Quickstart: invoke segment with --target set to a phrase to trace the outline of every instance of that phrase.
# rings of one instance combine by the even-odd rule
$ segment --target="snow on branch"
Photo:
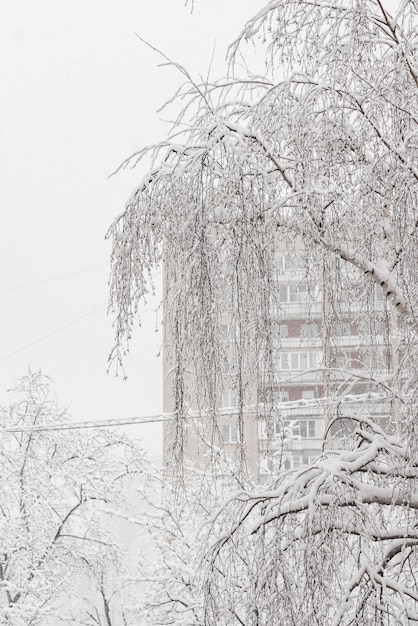
[[[414,587],[402,574],[403,558],[415,559],[418,545],[417,519],[418,501],[417,493],[418,465],[413,455],[396,437],[387,435],[370,421],[359,424],[351,436],[349,449],[325,452],[319,460],[310,467],[289,472],[281,477],[273,489],[252,494],[243,492],[235,496],[218,514],[213,523],[223,529],[208,551],[206,569],[207,585],[217,586],[217,567],[233,554],[251,554],[262,542],[266,553],[275,554],[274,558],[258,563],[263,577],[276,576],[277,584],[266,586],[265,595],[259,590],[258,602],[261,607],[268,597],[283,621],[289,624],[293,599],[286,596],[286,588],[295,584],[310,585],[305,576],[311,567],[312,577],[319,561],[325,566],[320,554],[326,558],[327,568],[333,569],[333,578],[318,579],[304,601],[311,611],[317,610],[315,623],[363,623],[364,615],[372,615],[375,601],[390,615],[396,615],[399,609],[404,616],[398,623],[405,624],[418,613],[418,597]],[[235,601],[243,606],[249,601],[243,591],[237,593]],[[335,556],[335,568],[327,554],[332,551]],[[234,563],[236,577],[240,576],[238,562]],[[407,479],[400,477],[403,468],[407,468]],[[328,600],[320,610],[321,598]],[[303,615],[309,610],[306,605]]]

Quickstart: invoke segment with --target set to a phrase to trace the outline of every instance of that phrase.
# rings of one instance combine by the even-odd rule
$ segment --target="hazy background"
[[[40,368],[54,380],[57,398],[62,405],[68,405],[74,421],[105,419],[157,414],[161,411],[162,363],[157,356],[161,342],[156,311],[158,298],[144,307],[142,329],[136,333],[126,365],[128,381],[107,374],[107,358],[113,342],[112,320],[107,314],[110,243],[104,239],[106,231],[144,172],[139,169],[108,177],[126,157],[146,144],[164,138],[170,127],[155,112],[171,96],[183,78],[173,67],[158,67],[162,59],[137,39],[136,32],[186,67],[196,79],[207,72],[216,40],[213,75],[223,74],[226,47],[260,4],[250,0],[198,0],[192,15],[182,0],[163,0],[158,3],[135,0],[95,0],[66,2],[47,0],[6,2],[0,1],[0,77],[3,92],[0,103],[0,194],[1,210],[0,249],[0,401],[5,402],[7,389],[30,368]],[[153,456],[161,452],[161,425],[128,427],[126,431],[142,435]]]

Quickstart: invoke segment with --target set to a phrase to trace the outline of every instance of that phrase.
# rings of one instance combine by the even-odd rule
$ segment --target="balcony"
[[[276,317],[280,320],[300,318],[304,319],[309,318],[321,317],[322,313],[322,302],[315,301],[309,302],[303,301],[305,302],[284,302],[280,303],[280,308],[276,313]]]
[[[311,450],[315,450],[322,451],[323,439],[321,436],[320,438],[304,438],[288,440],[287,439],[284,447],[286,450],[293,451]]]
[[[313,337],[280,337],[280,344],[282,350],[286,350],[306,348],[313,349],[322,349],[323,342],[321,336],[317,335],[319,336]]]
[[[292,440],[286,439],[284,442],[280,437],[272,439],[270,442],[269,449],[272,453],[283,451],[284,452],[298,452],[315,450],[319,453],[322,451],[323,437],[291,439]],[[259,439],[259,448],[261,454],[267,452],[267,439]]]
[[[323,384],[323,373],[322,369],[313,369],[311,370],[276,370],[274,373],[274,383],[283,385],[291,384],[302,385],[305,383],[312,383]]]

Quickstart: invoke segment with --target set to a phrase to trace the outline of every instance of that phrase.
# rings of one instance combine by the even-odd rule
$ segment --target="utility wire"
[[[112,419],[97,421],[90,421],[70,423],[43,424],[23,427],[11,426],[0,429],[4,432],[11,432],[15,433],[22,432],[35,432],[58,431],[74,430],[90,428],[94,428],[117,427],[123,425],[144,424],[162,422],[172,419],[172,414],[157,414],[155,415],[116,419]]]
[[[69,318],[64,324],[62,324],[53,330],[46,332],[36,339],[27,343],[20,348],[12,352],[1,358],[0,357],[0,362],[2,362],[9,359],[30,347],[38,343],[63,330],[73,324],[74,324],[97,311],[102,308],[106,306],[107,301],[103,301],[79,315],[74,317]],[[36,337],[39,333],[32,336]],[[18,344],[13,344],[16,345],[23,342],[18,342]]]
[[[0,431],[7,432],[35,432],[60,431],[93,428],[118,427],[124,425],[159,423],[172,420],[174,417],[174,413],[162,413],[153,415],[94,421],[90,420],[81,422],[65,423],[45,424],[21,427],[13,426],[1,428]],[[306,407],[323,406],[327,398],[321,398],[312,400],[283,402],[276,404],[278,408],[286,409],[291,411]],[[353,395],[348,396],[341,401],[342,405],[355,401],[359,403],[360,400],[364,399],[370,402],[377,402],[385,399],[377,394],[371,397],[368,393],[357,396]],[[199,419],[206,416],[198,412],[189,412],[186,419]],[[236,414],[236,408],[232,408],[224,411],[221,410],[219,414]],[[258,412],[254,405],[245,409],[247,414]],[[300,415],[302,419],[306,416]]]
[[[96,271],[100,269],[104,269],[108,265],[101,265],[88,268],[82,269],[67,273],[46,278],[27,283],[25,283],[0,290],[0,295],[4,295],[42,284],[54,281],[72,277],[78,275],[91,272]]]
[[[108,341],[108,334],[103,334],[101,338],[85,347],[81,350],[75,353],[63,362],[59,363],[57,366],[52,369],[51,374],[54,374],[58,370],[59,370],[70,362],[78,358],[95,347],[100,344],[104,341]],[[158,309],[154,308],[150,308],[141,313],[141,319],[143,319],[147,316],[151,314],[156,314]]]
[[[31,287],[50,282],[68,278],[78,275],[87,273],[95,271],[109,267],[107,264],[103,265],[95,266],[74,271],[34,281],[6,288],[0,290],[0,296],[23,290]],[[151,273],[151,278],[155,278],[162,274],[162,270],[158,270],[152,274]]]
[[[30,335],[3,348],[0,348],[0,353],[8,352],[15,348],[19,348],[22,344],[26,345],[29,341],[30,343],[42,335],[43,336],[53,332],[58,328],[68,323],[78,320],[79,317],[89,313],[93,308],[104,306],[105,300],[100,301],[87,309],[84,309],[80,312],[72,315]]]
[[[103,334],[101,338],[93,343],[92,343],[85,347],[81,350],[73,354],[68,358],[64,361],[60,363],[55,367],[54,367],[50,373],[53,374],[64,367],[69,363],[79,358],[97,346],[101,344],[105,341],[108,341],[108,334]]]

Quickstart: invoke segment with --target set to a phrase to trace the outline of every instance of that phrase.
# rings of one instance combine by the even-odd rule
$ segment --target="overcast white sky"
[[[193,16],[181,0],[149,2],[142,0],[0,1],[0,77],[3,92],[0,104],[0,191],[1,213],[0,244],[0,400],[4,401],[5,392],[30,366],[52,376],[59,402],[68,406],[75,421],[118,418],[159,413],[161,409],[162,364],[158,354],[162,333],[156,333],[155,301],[145,306],[143,329],[136,335],[127,365],[128,382],[106,374],[107,358],[112,345],[111,320],[106,315],[110,245],[103,237],[114,216],[120,213],[128,196],[142,176],[141,170],[130,171],[108,178],[123,159],[145,144],[164,138],[169,126],[159,120],[156,109],[172,95],[182,78],[173,68],[157,68],[161,60],[135,37],[135,31],[189,69],[195,75],[206,74],[216,39],[217,57],[214,74],[221,73],[226,47],[261,4],[255,0],[197,0]],[[161,450],[160,427],[137,427],[135,434],[143,433],[145,444],[154,455]]]

